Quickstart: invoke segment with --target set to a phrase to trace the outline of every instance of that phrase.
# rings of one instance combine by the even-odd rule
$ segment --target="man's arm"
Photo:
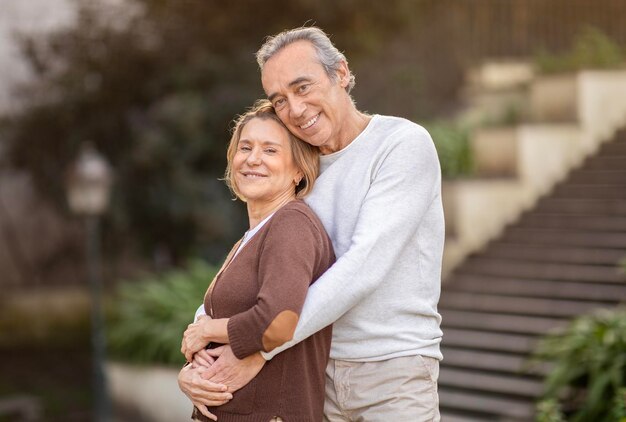
[[[334,322],[377,288],[394,266],[395,258],[414,236],[424,215],[439,193],[441,184],[439,161],[432,140],[426,131],[422,130],[420,138],[401,141],[386,155],[377,172],[360,209],[358,219],[349,249],[342,257],[310,287],[293,340],[269,353],[262,353],[267,360]]]
[[[195,313],[194,320],[194,322],[198,321],[198,319],[202,316],[206,316],[205,307],[204,309],[204,304],[201,304],[198,308]]]

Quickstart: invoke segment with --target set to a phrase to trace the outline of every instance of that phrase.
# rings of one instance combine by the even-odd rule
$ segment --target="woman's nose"
[[[261,159],[262,155],[260,151],[256,148],[251,151],[246,160],[249,165],[257,165],[261,163]]]

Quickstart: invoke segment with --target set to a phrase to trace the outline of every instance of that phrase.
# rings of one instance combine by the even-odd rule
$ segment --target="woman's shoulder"
[[[279,209],[272,218],[274,225],[279,226],[287,223],[292,228],[303,230],[306,226],[313,227],[318,231],[326,235],[325,229],[317,216],[311,208],[301,199],[297,199],[292,201],[291,201]]]
[[[291,216],[293,218],[316,219],[318,218],[313,211],[303,200],[299,199],[294,200],[289,202],[282,207],[277,211],[276,210],[275,216],[283,217],[287,216]]]

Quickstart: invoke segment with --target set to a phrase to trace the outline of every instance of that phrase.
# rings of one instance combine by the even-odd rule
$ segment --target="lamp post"
[[[95,418],[96,422],[110,422],[110,406],[104,370],[105,352],[105,335],[102,305],[101,255],[100,246],[100,216],[107,210],[112,182],[112,172],[108,163],[96,150],[91,143],[86,143],[82,147],[77,160],[70,170],[67,179],[67,194],[69,206],[72,212],[84,218],[87,235],[86,244],[88,271],[88,276],[91,298],[91,338],[93,358],[93,371]]]

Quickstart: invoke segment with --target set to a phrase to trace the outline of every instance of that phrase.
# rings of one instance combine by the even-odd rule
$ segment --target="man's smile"
[[[300,128],[304,130],[307,129],[312,126],[316,123],[320,115],[321,114],[318,114],[312,118],[304,124],[299,126]]]

